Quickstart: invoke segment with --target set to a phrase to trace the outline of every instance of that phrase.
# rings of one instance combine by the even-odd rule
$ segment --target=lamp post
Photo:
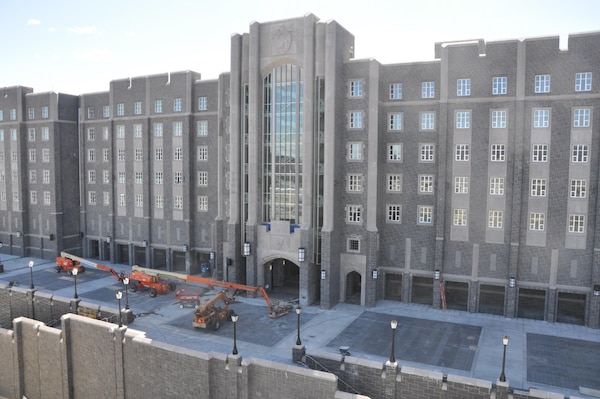
[[[115,294],[118,301],[118,326],[121,327],[122,327],[121,308],[122,291],[117,291],[116,294]]]
[[[32,270],[33,272],[34,261],[29,261],[29,264],[28,264],[30,272],[30,289],[34,289],[33,279],[33,275]]]
[[[392,344],[390,357],[389,362],[393,364],[394,363],[396,363],[395,354],[395,334],[398,323],[397,320],[392,320],[390,323],[392,331]]]
[[[296,344],[298,346],[302,345],[300,335],[300,315],[302,311],[302,308],[298,306],[296,309],[297,317],[297,328],[298,330]]]
[[[505,370],[506,350],[509,341],[509,337],[505,335],[502,339],[503,347],[503,354],[502,369],[501,373],[500,378],[499,380],[502,382],[506,382]]]
[[[233,323],[233,343],[234,341],[232,353],[233,355],[237,355],[238,353],[236,342],[237,341],[236,332],[236,327],[238,319],[239,316],[235,314],[231,316],[231,319]]]
[[[77,289],[77,278],[78,270],[77,268],[73,268],[72,270],[72,274],[74,277],[74,299],[76,299],[78,298]]]
[[[126,299],[125,309],[127,310],[129,309],[128,296],[128,286],[130,281],[128,277],[123,278],[123,282],[125,286],[125,301]]]

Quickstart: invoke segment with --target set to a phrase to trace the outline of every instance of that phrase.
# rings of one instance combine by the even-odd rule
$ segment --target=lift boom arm
[[[74,261],[78,261],[82,265],[99,269],[111,273],[114,278],[118,281],[122,281],[125,276],[123,272],[119,274],[114,269],[104,265],[90,261],[85,259],[65,252],[61,252],[61,257],[70,259]]]

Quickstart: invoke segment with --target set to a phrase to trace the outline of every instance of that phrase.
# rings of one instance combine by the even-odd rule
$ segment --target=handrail
[[[306,358],[310,358],[315,364],[319,366],[322,370],[316,370],[319,371],[323,371],[331,373],[337,376],[339,382],[341,382],[346,388],[345,392],[347,392],[357,394],[361,394],[360,392],[345,381],[338,375],[334,372],[330,370],[313,357],[309,355],[306,355]],[[304,362],[300,361],[298,363],[304,364],[304,365],[310,369],[311,369],[309,365]]]

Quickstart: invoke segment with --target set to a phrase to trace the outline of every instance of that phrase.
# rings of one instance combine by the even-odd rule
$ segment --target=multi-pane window
[[[505,145],[503,144],[492,144],[490,150],[490,160],[493,162],[504,162],[505,160]]]
[[[588,145],[578,144],[572,146],[572,162],[575,163],[587,163],[588,161]]]
[[[119,171],[118,174],[118,183],[126,183],[126,175],[124,171]]]
[[[163,149],[162,147],[160,148],[155,148],[155,160],[158,161],[162,161],[163,159]]]
[[[362,160],[363,154],[362,147],[362,143],[352,142],[353,143],[348,143],[348,160],[357,161]]]
[[[529,215],[529,230],[538,231],[544,231],[545,225],[545,215],[544,213],[534,212],[530,212]]]
[[[198,152],[197,157],[198,161],[207,161],[208,159],[208,147],[206,146],[198,146],[197,152]]]
[[[41,115],[42,119],[47,119],[49,116],[49,107],[47,106],[43,106],[41,109]]]
[[[506,128],[506,113],[505,109],[500,111],[492,111],[492,128]]]
[[[104,141],[108,141],[110,137],[109,128],[107,126],[103,126],[105,127],[102,127],[102,138]]]
[[[198,111],[206,111],[207,109],[207,97],[199,97],[198,100]]]
[[[394,83],[390,84],[390,99],[393,100],[398,100],[402,99],[402,84],[400,83]]]
[[[91,184],[95,184],[96,182],[96,171],[94,170],[88,170],[88,183]]]
[[[548,145],[546,144],[533,144],[532,149],[532,162],[547,162],[548,158]]]
[[[349,113],[348,117],[349,119],[348,124],[349,128],[355,129],[362,128],[363,126],[363,112],[361,111],[354,111]]]
[[[36,183],[37,181],[37,171],[35,170],[30,170],[29,173],[29,179],[30,183]],[[4,181],[3,179],[2,181]]]
[[[347,209],[347,222],[350,223],[358,223],[362,222],[362,206],[358,205],[348,205],[346,209]]]
[[[123,192],[122,194],[119,194],[119,198],[118,203],[119,201],[119,206],[126,206],[126,196]]]
[[[142,103],[140,101],[136,101],[135,103],[134,101],[134,114],[137,115],[141,115],[142,113]]]
[[[550,91],[550,81],[551,76],[549,75],[536,75],[535,78],[535,93],[549,93]]]
[[[17,141],[17,129],[10,129],[11,142],[12,141]]]
[[[422,82],[422,97],[423,99],[428,98],[434,98],[435,96],[435,82]]]
[[[360,239],[354,238],[350,238],[348,239],[347,240],[347,252],[359,253],[360,251]]]
[[[402,213],[402,206],[397,204],[393,204],[395,205],[387,205],[387,222],[394,223],[401,223],[402,217],[401,219]]]
[[[453,225],[458,226],[466,226],[467,224],[467,209],[458,208],[453,210]]]
[[[96,156],[95,149],[88,149],[88,161],[91,162],[95,162],[96,158]]]
[[[549,127],[549,116],[550,112],[549,109],[535,109],[534,112],[534,128],[545,128]]]
[[[90,119],[95,119],[95,109],[92,107],[88,107],[87,110],[87,118]]]
[[[17,113],[15,108],[9,110],[9,116],[10,120],[14,120],[13,121],[17,119]]]
[[[140,124],[134,124],[133,127],[133,133],[134,137],[139,138],[143,137],[142,136],[142,125]]]
[[[34,149],[30,149],[29,152],[29,162],[31,163],[35,163],[36,161],[36,150]]]
[[[111,180],[111,174],[110,170],[104,170],[103,173],[103,183],[105,184],[109,184]]]
[[[363,175],[361,174],[349,174],[347,179],[348,185],[348,189],[346,189],[350,192],[362,192],[363,190]]]
[[[458,79],[457,82],[457,96],[470,96],[471,90],[471,80],[469,79]]]
[[[154,103],[154,109],[155,113],[161,113],[163,112],[162,107],[162,100],[155,100]]]
[[[134,157],[135,161],[142,161],[143,159],[143,152],[141,148],[135,148],[134,153]]]
[[[504,178],[500,177],[491,177],[490,180],[490,195],[504,195]]]
[[[174,160],[182,160],[183,158],[183,151],[182,147],[178,147],[174,149]]]
[[[197,136],[207,136],[208,132],[208,121],[204,120],[197,122]]]
[[[488,218],[488,227],[491,228],[502,228],[503,222],[503,212],[501,211],[497,211],[491,210],[493,211],[489,211]]]
[[[363,95],[363,81],[361,80],[351,80],[349,84],[349,96],[352,97],[362,97]]]
[[[118,103],[117,106],[117,116],[124,116],[125,114],[125,110],[124,103]]]
[[[103,106],[103,118],[109,118],[110,116],[110,108],[107,104],[106,106]]]
[[[454,188],[454,192],[458,194],[467,194],[469,191],[469,178],[466,176],[455,176]]]
[[[576,74],[575,85],[575,90],[576,92],[587,91],[591,91],[592,81],[592,73],[590,72],[585,72],[583,73],[578,73]]]
[[[421,130],[434,130],[435,128],[435,113],[431,112],[423,112],[425,113],[421,113]]]
[[[42,136],[42,141],[48,141],[49,139],[49,128],[47,127],[43,127],[41,128]]]
[[[181,172],[174,172],[174,184],[179,185],[179,184],[183,184],[183,173]]]
[[[495,95],[503,95],[507,94],[507,77],[493,77],[492,82],[492,94]]]
[[[161,171],[156,171],[155,174],[155,184],[159,184],[159,185],[163,184],[163,172]]]
[[[456,112],[456,129],[466,129],[470,128],[470,111],[458,111],[460,112]]]
[[[36,203],[37,205],[37,191],[33,190],[31,191],[30,192],[30,203],[35,205]]]
[[[457,144],[455,148],[455,160],[458,161],[468,161],[469,159],[469,145],[467,144]]]
[[[173,135],[176,136],[182,136],[183,130],[183,123],[181,122],[174,122],[173,125]]]
[[[421,224],[432,224],[433,218],[433,207],[429,206],[419,206],[418,209],[418,223]]]
[[[433,183],[434,179],[433,175],[419,175],[419,192],[422,193],[432,193],[433,191]]]
[[[51,203],[51,193],[48,191],[44,191],[43,193],[44,201],[44,205],[50,205]]]
[[[182,99],[180,98],[176,98],[174,99],[173,108],[174,112],[181,112],[182,110]]]
[[[123,125],[118,125],[117,127],[116,125],[117,134],[117,138],[121,139],[125,138],[125,126]]]
[[[573,198],[584,198],[586,197],[587,187],[587,180],[574,179],[570,179],[570,197]]]
[[[96,205],[97,201],[97,196],[95,191],[89,191],[88,194],[88,201],[89,205]]]
[[[143,184],[143,172],[141,171],[136,171],[135,174],[135,184]]]
[[[18,152],[16,150],[12,150],[14,151],[11,151],[11,159],[13,162],[17,162],[18,160]]]
[[[393,131],[398,131],[402,130],[403,122],[403,114],[401,113],[390,113],[389,116],[389,123],[388,130]]]
[[[136,194],[135,195],[135,206],[138,207],[143,207],[143,194],[138,194],[140,193]]]
[[[208,186],[208,172],[206,171],[198,171],[197,175],[198,179],[198,186]]]
[[[402,174],[388,174],[387,179],[388,180],[387,189],[388,192],[401,192],[402,190]]]
[[[126,154],[125,149],[118,149],[117,152],[117,160],[120,161],[125,161],[126,159]]]
[[[569,216],[569,227],[568,229],[570,233],[584,233],[585,231],[585,216],[583,215],[571,214]]]
[[[420,161],[423,162],[433,162],[435,159],[435,148],[434,144],[424,143],[426,144],[420,144]]]
[[[183,197],[181,196],[174,196],[174,202],[173,200],[174,205],[174,209],[183,209]]]
[[[105,148],[101,151],[103,151],[103,160],[104,162],[108,162],[110,159],[110,149],[106,148]]]
[[[208,197],[206,196],[198,196],[198,211],[207,211],[208,209]]]
[[[164,208],[164,198],[162,194],[156,194],[154,198],[155,208],[159,208],[160,209]]]
[[[402,144],[389,144],[388,147],[388,160],[393,161],[402,161]]]
[[[163,124],[161,123],[156,123],[153,125],[154,129],[154,136],[157,137],[163,137]]]
[[[532,179],[531,182],[531,196],[538,197],[545,197],[546,195],[546,180],[544,179]]]
[[[49,184],[50,182],[50,171],[48,170],[44,170],[42,171],[43,177],[43,183],[45,184]]]
[[[35,119],[35,108],[29,108],[28,111],[28,119],[31,120]]]
[[[35,141],[35,128],[32,128],[28,129],[28,141],[33,142]]]
[[[111,201],[111,193],[109,192],[103,192],[103,204],[107,206],[110,205]]]
[[[589,127],[590,125],[590,115],[591,113],[590,108],[577,108],[574,110],[573,117],[574,115],[573,122],[573,127]]]

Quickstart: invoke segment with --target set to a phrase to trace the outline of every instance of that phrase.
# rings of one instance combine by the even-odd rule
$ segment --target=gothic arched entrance
[[[264,287],[271,293],[270,295],[280,298],[287,299],[295,299],[299,298],[299,269],[298,265],[286,259],[281,258],[277,258],[266,263],[264,267]]]
[[[361,276],[357,271],[353,271],[348,273],[346,277],[346,289],[345,302],[355,304],[361,304],[361,299],[362,283]]]

